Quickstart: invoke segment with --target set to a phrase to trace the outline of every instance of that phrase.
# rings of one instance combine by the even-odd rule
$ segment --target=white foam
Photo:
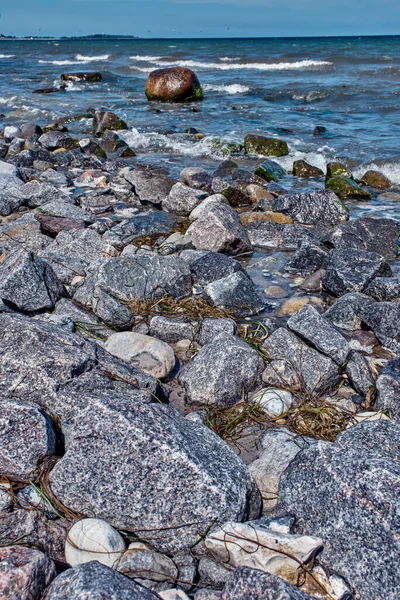
[[[229,84],[223,85],[203,84],[203,91],[211,91],[220,92],[232,95],[237,94],[241,94],[249,92],[250,88],[247,86],[239,84]]]
[[[149,56],[148,62],[152,62],[154,65],[163,67],[174,66],[210,70],[256,70],[265,71],[303,69],[327,66],[333,65],[332,63],[327,61],[322,61],[306,60],[290,62],[268,63],[209,63],[190,60],[181,60],[169,61],[165,59],[159,60],[155,58],[151,61]],[[143,69],[137,68],[138,71]]]
[[[0,59],[6,59],[15,57],[15,55],[11,54],[0,54]]]
[[[39,64],[51,64],[60,66],[69,65],[74,65],[81,64],[81,62],[80,61],[62,60],[52,60],[54,61],[48,60],[38,60]]]
[[[300,94],[293,94],[292,98],[293,100],[297,100],[308,103],[317,101],[322,100],[328,97],[329,95],[329,91],[315,90],[309,90],[308,92]]]
[[[109,54],[100,55],[94,56],[87,56],[79,54],[76,54],[76,59],[82,62],[102,61],[108,60],[110,56]]]
[[[380,164],[373,162],[374,161],[362,165],[357,168],[353,173],[354,177],[359,178],[363,176],[366,171],[371,170],[377,171],[381,173],[387,177],[393,184],[400,184],[400,160],[394,160],[392,161],[383,162]]]
[[[240,59],[235,58],[227,57],[226,56],[224,57],[219,57],[219,60],[223,62],[233,62]]]
[[[128,57],[132,60],[134,60],[144,62],[152,62],[157,61],[163,59],[163,57],[162,56],[142,55],[136,55]]]

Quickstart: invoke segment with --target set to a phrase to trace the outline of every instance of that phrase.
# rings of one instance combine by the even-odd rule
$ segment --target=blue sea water
[[[346,38],[323,38],[172,40],[111,39],[91,40],[0,41],[0,112],[6,116],[2,123],[31,120],[41,123],[52,121],[62,116],[81,113],[87,109],[103,107],[116,111],[127,120],[131,128],[126,138],[142,159],[149,162],[164,163],[176,170],[184,164],[214,163],[219,159],[211,142],[214,137],[241,142],[248,132],[260,132],[285,138],[290,147],[290,156],[280,161],[289,169],[294,159],[301,157],[322,168],[333,158],[344,160],[357,174],[367,166],[376,166],[396,183],[400,184],[400,37]],[[204,88],[205,98],[200,107],[200,112],[194,113],[191,105],[155,105],[146,101],[143,88],[148,73],[158,67],[185,65],[197,73]],[[70,83],[65,93],[42,95],[32,94],[35,89],[59,84],[61,72],[98,70],[104,75],[101,83]],[[182,132],[192,126],[206,135],[205,139],[196,141]],[[323,137],[312,137],[315,125],[325,126],[328,133]],[[83,121],[71,126],[71,130],[86,126]]]

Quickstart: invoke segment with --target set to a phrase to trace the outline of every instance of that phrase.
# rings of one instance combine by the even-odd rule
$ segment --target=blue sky
[[[400,34],[400,0],[189,0],[0,0],[0,33],[17,35],[84,35],[92,33],[108,33],[137,35],[143,37],[182,37],[253,36],[358,35]]]

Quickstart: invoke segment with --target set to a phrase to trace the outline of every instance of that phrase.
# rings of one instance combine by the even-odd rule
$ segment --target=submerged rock
[[[64,81],[76,82],[79,81],[86,81],[97,82],[102,80],[102,75],[98,72],[82,72],[78,73],[63,73],[60,78]]]
[[[203,99],[203,94],[201,86],[196,74],[192,71],[186,68],[180,67],[173,67],[171,68],[159,69],[150,73],[146,82],[145,89],[146,96],[148,100],[164,101],[169,102],[182,102],[199,101]]]
[[[293,175],[302,178],[313,178],[322,177],[324,174],[322,170],[310,164],[303,160],[298,160],[293,163]]]
[[[351,198],[363,200],[367,200],[372,198],[372,195],[368,191],[364,189],[359,185],[352,179],[348,177],[341,175],[337,175],[327,180],[326,187],[334,192],[340,198]]]
[[[286,155],[289,153],[288,145],[285,141],[275,138],[266,137],[261,135],[256,135],[250,134],[245,137],[244,145],[246,153],[267,156],[276,156],[278,157]]]

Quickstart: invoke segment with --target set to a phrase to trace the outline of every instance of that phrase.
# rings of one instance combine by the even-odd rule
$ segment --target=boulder
[[[271,385],[285,386],[292,389],[292,385],[309,394],[327,393],[338,388],[341,380],[340,368],[332,360],[305,344],[291,332],[284,328],[279,328],[268,337],[263,346],[271,361],[263,375],[263,381]]]
[[[238,207],[250,204],[249,198],[245,191],[234,181],[230,179],[214,178],[212,182],[212,191],[214,195],[221,194],[231,206]]]
[[[64,81],[75,82],[80,81],[84,81],[97,82],[102,80],[102,75],[98,72],[81,72],[77,73],[63,73],[60,78]]]
[[[395,258],[397,255],[397,247],[400,231],[400,223],[393,219],[369,217],[362,217],[350,221],[336,228],[322,239],[324,242],[338,249],[347,248],[353,248],[366,251],[379,253],[387,259]]]
[[[108,338],[105,344],[105,349],[112,355],[122,359],[142,371],[158,379],[165,378],[174,369],[175,363],[175,357],[173,349],[168,344],[150,336],[132,332],[124,332],[122,333],[115,333]]]
[[[376,300],[383,301],[396,301],[400,300],[400,280],[395,277],[380,277],[374,279],[368,286],[365,290],[365,294],[372,297]]]
[[[160,316],[154,316],[150,321],[150,335],[169,344],[174,344],[184,339],[193,340],[195,337],[201,326],[200,322],[183,320],[176,318],[172,318]]]
[[[49,131],[42,134],[39,138],[39,142],[43,148],[47,149],[52,151],[61,148],[63,148],[67,150],[71,150],[78,147],[78,143],[76,139],[71,138],[67,132],[57,131]]]
[[[40,225],[36,219],[31,215],[26,215],[15,221],[7,222],[0,226],[0,247],[4,250],[8,251],[23,248],[28,251],[38,252],[44,250],[52,241],[50,237],[42,235]]]
[[[10,172],[4,172],[0,171],[0,216],[8,216],[24,204],[24,200],[21,194],[21,190],[24,185],[22,180],[18,177]]]
[[[298,160],[293,163],[293,175],[302,178],[313,178],[322,177],[324,174],[322,170],[310,164],[303,160]]]
[[[104,150],[96,141],[90,138],[85,138],[79,141],[79,146],[85,153],[96,156],[102,158],[107,158],[106,152]]]
[[[262,311],[265,303],[250,277],[245,273],[240,271],[208,284],[204,289],[205,298],[214,306],[238,317],[246,317],[250,315],[256,314]]]
[[[107,130],[127,130],[128,127],[125,121],[124,121],[114,113],[109,111],[95,111],[93,119],[93,132],[96,136],[100,136]]]
[[[23,250],[15,250],[7,256],[0,266],[0,297],[2,301],[18,310],[29,312],[33,312],[44,309],[50,309],[54,307],[55,303],[64,293],[63,287],[50,265],[34,253]]]
[[[248,237],[244,229],[236,212],[231,208],[224,204],[213,204],[205,215],[195,220],[186,233],[190,233],[194,247],[201,250],[210,250],[233,256],[250,252],[252,248]]]
[[[367,600],[381,600],[396,597],[400,584],[400,575],[396,567],[400,552],[400,544],[397,534],[399,506],[400,475],[398,458],[400,451],[400,425],[389,421],[379,421],[362,423],[345,430],[334,443],[320,442],[300,452],[282,475],[277,510],[283,514],[291,513],[296,519],[295,529],[297,533],[323,537],[325,543],[320,562],[334,572],[342,576],[355,591],[355,597]]]
[[[376,410],[389,410],[393,419],[400,420],[400,358],[397,357],[387,362],[376,381],[377,394],[376,401],[374,406]]]
[[[400,303],[394,302],[376,302],[373,301],[364,308],[362,315],[362,322],[372,330],[382,345],[388,348],[397,354],[400,354]]]
[[[319,351],[334,360],[339,366],[344,364],[350,351],[349,344],[345,337],[325,318],[316,309],[310,305],[306,305],[295,315],[288,320],[287,325],[292,331],[305,340]]]
[[[142,540],[150,543],[155,550],[170,554],[177,553],[191,546],[199,540],[199,532],[205,531],[211,522],[232,519],[241,521],[260,513],[260,495],[245,466],[220,438],[203,425],[188,421],[173,409],[156,404],[122,403],[107,406],[101,399],[76,416],[73,425],[65,430],[66,453],[51,471],[50,482],[52,491],[63,505],[81,514],[94,516],[105,520],[115,528],[135,533]],[[99,397],[96,389],[92,395]]]
[[[352,179],[348,177],[342,175],[338,175],[331,178],[326,181],[326,188],[333,191],[339,198],[344,199],[350,198],[362,200],[368,200],[372,198],[372,195],[368,191],[364,189],[359,185]]]
[[[194,189],[198,190],[202,190],[208,193],[211,193],[212,177],[205,169],[197,167],[186,167],[181,171],[180,175],[180,179],[181,183]]]
[[[234,258],[216,252],[203,250],[203,251],[188,250],[181,253],[180,256],[189,266],[192,277],[194,283],[203,287],[213,282],[238,272],[244,273],[242,265]]]
[[[324,313],[324,317],[330,321],[335,326],[348,331],[353,331],[361,328],[361,324],[363,320],[363,315],[366,308],[375,303],[369,296],[355,292],[346,294],[336,300],[334,304]]]
[[[246,227],[246,231],[252,244],[256,246],[272,250],[297,250],[299,243],[305,239],[312,239],[317,241],[310,230],[304,226],[292,224],[282,224],[266,221],[250,222]]]
[[[133,187],[136,194],[142,203],[149,203],[159,205],[168,198],[170,192],[176,181],[170,177],[165,173],[161,172],[161,173],[149,168],[137,168],[125,174],[125,178]]]
[[[312,600],[312,597],[302,591],[298,588],[288,583],[282,578],[260,570],[243,566],[235,570],[234,574],[230,577],[223,592],[221,600],[246,600],[250,599],[255,600]]]
[[[367,170],[361,178],[361,182],[369,186],[379,190],[384,190],[388,189],[392,187],[392,183],[386,176],[381,173],[377,171],[371,170]]]
[[[341,175],[350,178],[351,180],[353,176],[351,171],[346,168],[342,163],[338,162],[331,162],[327,164],[326,169],[326,180],[328,180],[336,176],[340,176]]]
[[[207,196],[207,192],[193,189],[179,182],[172,187],[168,197],[165,198],[162,202],[162,206],[163,210],[183,216],[188,216]]]
[[[356,249],[344,249],[332,250],[329,255],[329,259],[323,281],[323,286],[327,291],[336,296],[341,296],[350,292],[363,292],[376,276],[391,276],[391,270],[389,265],[381,255],[375,252],[368,252]]]
[[[220,318],[216,319],[212,318],[204,318],[201,323],[201,327],[198,338],[198,343],[202,346],[210,343],[221,337],[236,335],[237,333],[237,326],[234,320],[229,318]]]
[[[192,222],[201,217],[205,216],[209,209],[215,204],[229,204],[225,197],[221,194],[214,194],[204,200],[190,213],[189,217],[189,221]]]
[[[299,243],[299,247],[286,264],[285,267],[285,271],[296,273],[303,275],[309,275],[321,269],[325,270],[329,259],[329,255],[321,246],[318,242],[306,237]],[[317,290],[319,292],[320,285]]]
[[[252,154],[266,156],[275,156],[280,157],[289,154],[288,146],[286,142],[280,139],[267,137],[260,135],[249,134],[245,138],[244,142],[245,152],[248,154]]]
[[[190,363],[186,364],[180,371],[179,380],[185,391],[187,404],[198,406],[204,405],[215,406],[231,406],[241,401],[243,393],[247,393],[256,388],[260,382],[263,368],[263,362],[259,354],[245,342],[236,336],[227,336],[218,339],[202,347]]]
[[[53,562],[42,552],[36,549],[15,545],[0,548],[0,597],[9,600],[40,600],[45,589],[56,576],[56,570]]]
[[[195,73],[187,68],[179,67],[159,69],[150,73],[146,82],[145,89],[146,96],[148,100],[152,100],[170,102],[182,102],[199,101],[203,99],[203,92],[199,81]]]
[[[274,203],[274,210],[290,216],[299,223],[311,225],[320,224],[334,225],[346,221],[349,217],[348,210],[339,198],[334,193],[327,190],[319,190],[311,192],[304,192],[296,194],[286,195],[282,195],[277,198]]]
[[[157,594],[147,589],[110,568],[95,561],[93,561],[68,570],[58,575],[46,591],[43,600],[94,600],[106,599],[131,600],[156,600],[160,598]]]
[[[132,543],[119,560],[117,570],[121,573],[148,588],[155,590],[164,589],[175,583],[178,579],[178,570],[172,559],[165,555],[154,551],[149,545],[138,542]]]
[[[366,396],[370,390],[375,385],[375,381],[368,361],[360,352],[352,351],[349,356],[346,366],[346,373],[353,388],[362,396]]]
[[[255,174],[262,179],[268,182],[272,181],[277,182],[287,174],[283,167],[274,161],[268,159],[256,167]]]

